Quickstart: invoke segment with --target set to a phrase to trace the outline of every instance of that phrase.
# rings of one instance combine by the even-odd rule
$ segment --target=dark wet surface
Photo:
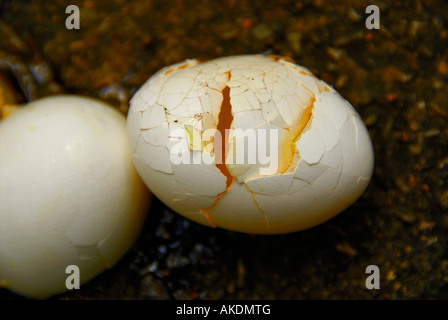
[[[365,6],[376,2],[356,1],[199,1],[137,1],[103,0],[69,1],[81,8],[81,30],[65,29],[67,1],[0,1],[0,68],[22,91],[20,101],[62,92],[76,93],[105,99],[126,113],[129,98],[147,78],[164,66],[190,58],[208,59],[226,55],[269,52],[290,57],[336,88],[358,111],[366,123],[375,149],[375,169],[372,181],[365,194],[346,211],[324,224],[306,231],[280,236],[256,236],[211,229],[186,220],[155,200],[141,236],[135,246],[118,265],[102,274],[75,293],[66,293],[53,299],[253,299],[373,299],[448,298],[448,179],[448,84],[448,6],[445,1],[377,1],[381,14],[381,30],[368,30],[365,26]],[[365,268],[371,264],[379,266],[381,273],[381,290],[367,290]],[[0,299],[21,298],[1,289]]]

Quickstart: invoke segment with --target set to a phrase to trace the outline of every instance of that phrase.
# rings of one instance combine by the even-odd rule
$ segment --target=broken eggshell
[[[66,281],[72,271],[66,272],[67,267],[74,265],[79,268],[80,284],[84,283],[113,265],[129,250],[139,234],[148,208],[150,194],[133,166],[126,134],[126,118],[108,105],[93,99],[77,96],[54,96],[30,102],[23,107],[19,107],[0,121],[0,286],[22,295],[34,298],[46,298],[67,290]]]
[[[328,220],[348,207],[364,192],[372,176],[374,158],[372,146],[367,129],[353,107],[327,84],[313,76],[309,70],[278,56],[246,55],[225,57],[205,62],[190,60],[164,68],[150,78],[132,98],[127,123],[128,135],[135,165],[142,179],[155,195],[171,208],[182,215],[204,225],[242,232],[261,234],[275,234],[292,232],[309,228]]]

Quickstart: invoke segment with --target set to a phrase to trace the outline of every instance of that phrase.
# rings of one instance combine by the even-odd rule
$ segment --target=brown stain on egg
[[[184,64],[171,68],[166,71],[165,71],[163,75],[167,75],[174,71],[176,71],[184,69],[188,67],[189,65],[189,63],[184,63]]]
[[[296,64],[296,63],[292,58],[285,56],[273,55],[269,55],[268,58],[271,59],[271,60],[276,62],[282,59],[285,61]]]

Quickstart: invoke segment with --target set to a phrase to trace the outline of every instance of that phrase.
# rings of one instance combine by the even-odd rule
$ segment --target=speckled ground
[[[81,30],[65,29],[65,1],[17,1],[0,1],[0,66],[2,73],[17,79],[17,85],[22,85],[23,100],[61,92],[70,92],[102,98],[126,112],[128,99],[145,80],[162,67],[189,58],[207,59],[227,55],[266,52],[290,57],[336,88],[360,113],[368,127],[375,149],[375,169],[373,179],[365,194],[349,209],[326,223],[306,231],[280,236],[255,236],[207,228],[189,221],[172,212],[155,199],[143,231],[135,246],[116,267],[102,274],[75,293],[66,293],[53,299],[377,299],[448,298],[448,89],[448,4],[444,1],[285,1],[211,1],[202,0],[146,1],[102,0],[69,1],[81,8]],[[373,3],[380,7],[381,29],[369,31],[365,26],[365,7]],[[367,291],[365,268],[370,264],[378,265],[381,272],[381,289]],[[17,299],[21,298],[1,289],[0,299]]]

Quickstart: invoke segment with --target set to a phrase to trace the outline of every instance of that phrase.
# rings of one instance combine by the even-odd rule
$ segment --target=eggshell
[[[66,266],[75,265],[80,269],[81,284],[114,265],[131,247],[139,233],[147,211],[150,194],[138,175],[132,163],[126,132],[126,120],[120,113],[100,101],[76,96],[55,96],[32,102],[0,121],[0,285],[25,296],[36,298],[45,298],[66,290]]]
[[[326,221],[342,211],[358,199],[367,187],[372,175],[374,161],[373,150],[368,131],[354,108],[332,88],[312,75],[309,70],[279,57],[258,55],[244,55],[219,58],[205,62],[191,60],[163,69],[151,77],[132,98],[127,127],[130,144],[134,146],[133,157],[138,171],[149,188],[166,204],[182,215],[209,226],[250,233],[271,234],[292,232],[309,228]],[[213,147],[204,147],[204,141],[200,139],[211,129],[224,133],[225,129],[231,133],[220,140],[226,145],[225,166],[219,165],[218,140],[213,140]],[[151,131],[157,144],[167,147],[162,154],[153,148],[154,143],[145,139],[144,131]],[[202,154],[215,160],[211,163],[197,162],[193,164],[191,159],[200,159]],[[172,165],[173,159],[178,162],[180,157],[191,160]],[[159,169],[171,166],[173,170]]]

